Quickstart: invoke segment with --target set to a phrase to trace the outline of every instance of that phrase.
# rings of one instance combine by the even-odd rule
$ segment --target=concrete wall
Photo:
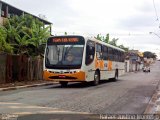
[[[125,60],[125,72],[129,72],[129,60]]]

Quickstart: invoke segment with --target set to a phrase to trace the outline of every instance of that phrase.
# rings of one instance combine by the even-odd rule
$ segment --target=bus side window
[[[113,53],[112,51],[113,61],[116,61],[116,50],[114,49],[112,49]]]
[[[118,62],[119,61],[118,56],[118,50],[115,50],[115,61]]]
[[[113,55],[111,46],[110,48],[109,46],[108,51],[109,59],[107,60],[113,60]]]
[[[88,65],[92,63],[94,59],[95,51],[95,43],[91,41],[88,41],[86,47],[86,57],[85,64]]]
[[[102,45],[98,44],[96,44],[96,55],[97,59],[100,59],[98,60],[102,59],[103,55],[102,57]]]
[[[124,61],[122,59],[123,55],[121,51],[119,53],[119,62],[120,62]]]
[[[108,60],[108,47],[107,46],[103,46],[103,48],[102,52],[103,58],[104,60]]]

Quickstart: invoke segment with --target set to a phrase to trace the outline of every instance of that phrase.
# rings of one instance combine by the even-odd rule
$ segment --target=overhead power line
[[[155,1],[153,0],[153,4],[155,12],[156,17],[156,21],[158,21],[159,25],[159,29],[160,27],[160,25],[159,18],[155,4]]]
[[[157,11],[154,0],[153,0],[153,4],[156,16],[156,20],[159,21],[159,19]]]

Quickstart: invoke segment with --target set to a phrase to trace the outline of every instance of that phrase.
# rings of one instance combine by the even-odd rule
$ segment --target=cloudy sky
[[[2,0],[27,12],[37,15],[41,14],[46,16],[47,20],[53,23],[52,34],[61,35],[65,32],[69,34],[77,34],[89,36],[95,36],[100,33],[100,34],[104,35],[109,32],[111,38],[119,38],[118,44],[123,44],[133,49],[137,49],[143,52],[147,50],[155,52],[160,56],[160,37],[157,36],[158,35],[160,36],[160,27],[159,29],[160,21],[160,0]],[[149,32],[154,32],[150,35]],[[155,11],[156,7],[157,15]],[[154,2],[155,4],[155,8],[154,7]]]

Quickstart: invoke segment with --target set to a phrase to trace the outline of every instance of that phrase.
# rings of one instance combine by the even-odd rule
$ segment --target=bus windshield
[[[69,44],[65,45],[55,44],[56,45],[52,44],[48,45],[46,49],[45,62],[45,64],[46,68],[57,69],[77,69],[81,67],[82,61],[83,51],[84,45],[77,44],[73,43],[75,44]]]

